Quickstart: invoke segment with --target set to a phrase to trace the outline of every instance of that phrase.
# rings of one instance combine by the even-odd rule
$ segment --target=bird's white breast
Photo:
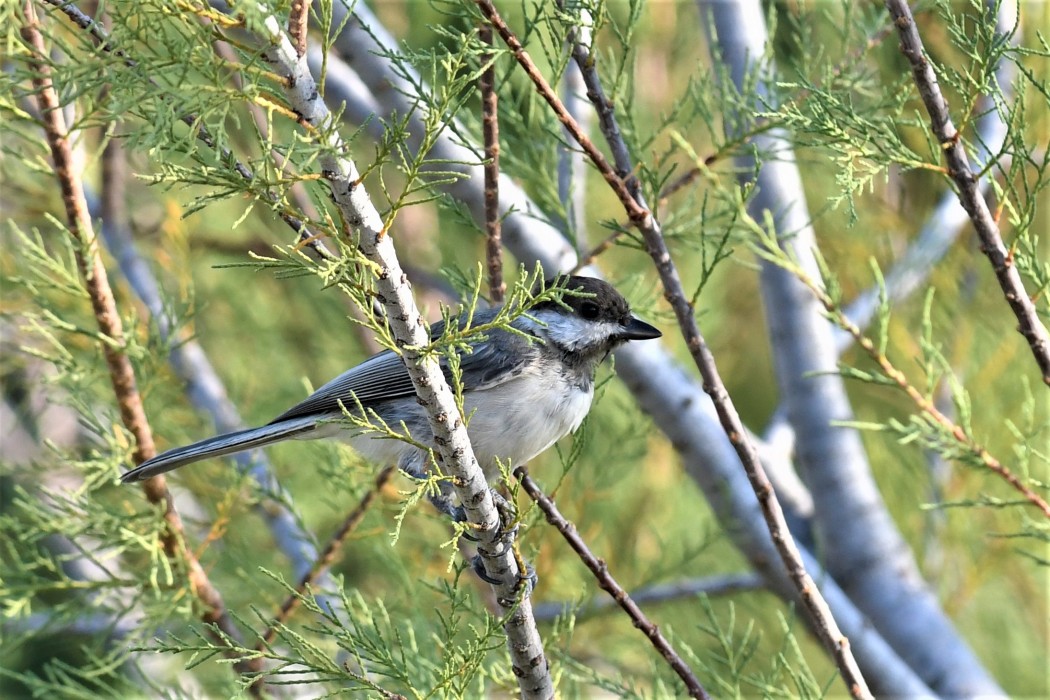
[[[469,416],[468,431],[477,459],[487,474],[494,474],[498,471],[497,458],[512,467],[524,464],[549,448],[558,440],[578,428],[589,411],[593,395],[593,383],[587,382],[586,389],[557,372],[544,377],[530,369],[514,379],[487,390],[474,392],[466,397],[465,406]]]

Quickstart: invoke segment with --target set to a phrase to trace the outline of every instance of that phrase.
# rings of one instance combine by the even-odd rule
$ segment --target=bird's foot
[[[538,577],[533,567],[525,562],[523,574],[519,569],[518,580],[514,590],[518,590],[523,586],[527,587],[526,590],[529,594],[538,586]],[[473,557],[471,561],[471,566],[475,574],[482,580],[492,585],[503,585],[503,580],[489,575],[486,569],[482,555],[478,554]],[[508,603],[505,607],[509,607]]]
[[[456,504],[450,494],[444,493],[432,493],[427,496],[428,501],[442,514],[450,518],[457,523],[466,522],[467,518],[463,506]]]
[[[517,516],[516,507],[495,489],[489,489],[500,520],[498,540],[505,547],[509,547],[516,538],[519,530],[516,520]],[[456,523],[464,523],[468,521],[465,509],[462,505],[454,505],[449,497],[433,496],[429,499],[441,512],[447,515]],[[468,531],[461,535],[469,541],[476,543],[481,541],[479,537]],[[508,523],[514,524],[507,528]]]
[[[510,547],[516,538],[519,531],[519,527],[517,523],[517,511],[516,506],[495,489],[490,489],[495,506],[500,518],[500,531],[498,536],[501,543],[506,547]]]

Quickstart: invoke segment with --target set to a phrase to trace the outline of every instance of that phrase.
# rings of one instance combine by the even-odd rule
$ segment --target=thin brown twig
[[[886,0],[885,4],[894,21],[900,37],[900,50],[911,65],[914,80],[931,120],[931,128],[945,154],[948,174],[957,186],[959,200],[969,216],[979,237],[981,250],[988,258],[1007,302],[1018,321],[1018,330],[1026,340],[1041,372],[1044,383],[1050,386],[1050,336],[1040,320],[1034,303],[1026,291],[1012,254],[1004,244],[995,218],[981,193],[977,177],[971,169],[962,136],[953,124],[946,99],[940,89],[934,69],[927,57],[910,8],[906,0]]]
[[[811,290],[832,319],[851,336],[854,340],[898,387],[905,392],[920,410],[949,432],[956,441],[971,451],[985,467],[998,475],[1050,519],[1050,504],[1044,499],[1025,485],[1011,470],[992,455],[987,449],[972,438],[956,423],[939,409],[935,403],[921,393],[907,378],[857,325],[848,318],[843,310],[824,289],[820,284],[799,268],[792,266],[791,270],[802,283]]]
[[[835,663],[851,695],[856,698],[872,698],[871,694],[851,650],[848,638],[842,633],[817,585],[806,570],[800,553],[787,526],[783,511],[745,428],[720,376],[712,354],[698,327],[693,311],[659,225],[646,207],[631,194],[631,189],[615,172],[604,157],[582,133],[516,37],[499,15],[491,0],[475,0],[482,13],[499,33],[540,94],[584,150],[617,196],[631,221],[639,230],[663,284],[665,297],[671,305],[691,355],[703,379],[704,390],[711,398],[724,431],[739,457],[758,500],[771,537],[817,635]],[[627,150],[619,144],[610,144],[613,154]],[[625,163],[619,163],[618,171],[630,172],[631,168]],[[589,60],[580,68],[593,71],[593,63]],[[609,140],[610,134],[603,123],[603,132]]]
[[[491,0],[474,0],[485,18],[498,33],[519,64],[536,86],[540,95],[551,107],[559,120],[597,167],[600,173],[622,202],[632,223],[641,226],[650,215],[649,211],[635,202],[624,180],[617,174],[604,156],[582,130],[577,122],[568,112],[555,92],[543,76],[516,36],[499,14]]]
[[[584,254],[569,274],[575,274],[580,270],[593,264],[597,258],[611,248],[625,233],[626,225],[612,233]],[[696,180],[701,171],[699,167],[694,167],[674,180],[661,191],[657,205],[658,208],[662,207],[671,196]],[[719,158],[718,154],[714,154],[705,159],[705,163],[712,164]]]
[[[483,134],[485,155],[484,174],[484,192],[486,239],[486,258],[489,275],[490,300],[495,304],[502,303],[506,290],[502,268],[501,223],[499,208],[499,156],[498,95],[495,84],[495,55],[487,50],[481,57],[482,64],[486,66],[480,77],[479,84],[481,93]],[[491,25],[483,22],[479,28],[479,39],[487,46],[491,46],[493,41]]]
[[[826,84],[834,81],[849,66],[853,65],[866,52],[879,45],[892,30],[892,26],[887,25],[871,35],[864,45],[851,52],[839,64],[826,79]],[[574,274],[580,270],[593,264],[597,258],[610,249],[625,233],[626,226],[612,233],[584,254],[573,268],[570,274]],[[670,183],[660,192],[656,207],[658,211],[663,207],[671,196],[696,180],[701,174],[700,167],[694,167]],[[724,144],[719,150],[703,159],[706,166],[712,165],[726,154],[728,144]],[[793,99],[794,103],[804,101],[812,94],[812,90],[801,90]],[[599,92],[593,98],[589,91],[588,98],[599,99],[611,107],[611,103]],[[747,141],[754,134],[747,134]],[[767,126],[758,131],[766,131]],[[582,60],[590,60],[584,56]],[[575,58],[578,62],[582,58]]]
[[[93,18],[72,5],[60,0],[43,0],[67,16],[75,24],[95,38],[103,50],[122,59],[126,66],[135,68],[136,62],[126,52],[113,44],[104,30]],[[332,260],[338,258],[325,247],[319,236],[308,227],[305,221],[286,210],[283,206],[279,206],[280,198],[274,193],[266,190],[260,192],[260,196],[275,207],[275,213],[298,235],[299,245],[306,245],[315,251],[320,258]],[[254,173],[234,156],[230,149],[219,146],[205,125],[195,113],[177,115],[180,121],[187,125],[198,140],[214,151],[222,162],[226,163],[246,181],[251,182],[256,179]],[[157,85],[151,78],[150,84]]]
[[[361,522],[370,507],[394,474],[396,468],[392,465],[384,468],[377,474],[373,486],[368,490],[332,536],[309,571],[302,576],[295,589],[285,600],[255,647],[256,651],[261,651],[275,640],[280,626],[284,625],[301,603],[308,587],[313,584],[322,573],[330,568],[348,537]]]
[[[76,261],[89,296],[100,333],[109,339],[102,347],[123,424],[135,439],[133,462],[138,465],[156,454],[151,428],[145,413],[132,365],[125,350],[126,342],[121,320],[102,260],[79,174],[73,165],[72,152],[62,108],[52,82],[48,54],[32,0],[27,0],[23,5],[24,24],[20,29],[21,35],[31,50],[27,62],[34,72],[33,83],[41,108],[41,118],[54,163],[56,176],[60,184],[69,232],[77,242]],[[225,646],[241,637],[226,611],[222,596],[212,583],[198,560],[185,545],[184,528],[164,478],[160,476],[144,481],[142,487],[149,503],[163,506],[165,529],[160,539],[168,559],[183,561],[191,590],[203,606],[201,620],[221,631],[213,636]],[[243,662],[237,662],[237,671],[244,672]]]
[[[595,555],[577,531],[574,525],[561,514],[553,500],[547,496],[531,477],[525,467],[519,466],[514,471],[515,476],[528,494],[544,513],[547,520],[561,535],[593,574],[600,588],[607,592],[628,615],[636,628],[642,631],[679,677],[685,685],[690,697],[708,699],[709,695],[686,662],[678,654],[671,644],[648,618],[628,593],[611,574],[605,561]]]

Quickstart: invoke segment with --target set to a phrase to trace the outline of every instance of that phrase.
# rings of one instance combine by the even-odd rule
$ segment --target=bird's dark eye
[[[580,314],[584,319],[591,320],[597,319],[600,314],[600,309],[597,303],[590,301],[584,301],[580,307]]]

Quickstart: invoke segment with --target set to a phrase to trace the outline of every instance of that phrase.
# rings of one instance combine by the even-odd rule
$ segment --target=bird
[[[467,431],[478,462],[489,480],[499,473],[499,465],[520,466],[533,459],[566,435],[577,430],[591,408],[596,369],[615,348],[628,341],[660,338],[661,331],[633,315],[625,298],[611,284],[593,277],[561,275],[545,280],[541,289],[564,288],[562,295],[550,295],[513,319],[510,330],[497,328],[457,351]],[[434,444],[431,429],[401,355],[386,349],[349,369],[265,425],[219,435],[156,455],[120,476],[123,483],[141,481],[199,461],[295,439],[337,438],[349,443],[365,459],[375,464],[392,465],[419,479],[428,474],[428,452],[417,445]],[[392,438],[388,432],[365,428],[361,423],[378,419],[395,431],[407,430],[413,442]],[[469,322],[475,327],[496,319],[500,307],[476,311]],[[442,337],[445,321],[431,326],[431,340]],[[440,360],[444,375],[451,381],[452,372],[445,357]],[[363,420],[347,421],[344,408]],[[465,328],[468,314],[460,314],[459,327]]]

